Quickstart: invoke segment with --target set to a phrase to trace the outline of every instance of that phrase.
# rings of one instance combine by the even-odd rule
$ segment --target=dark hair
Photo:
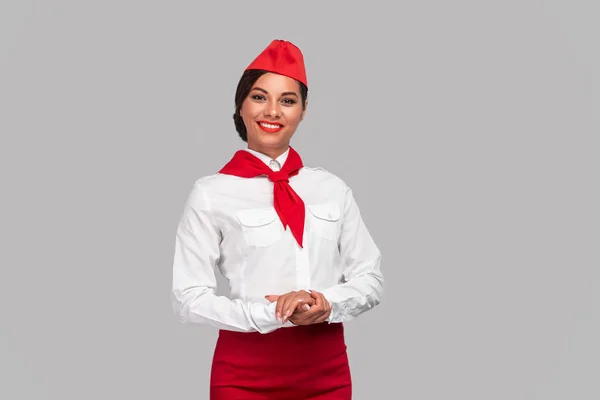
[[[258,79],[261,76],[270,71],[262,70],[246,70],[242,75],[238,83],[235,95],[235,113],[233,114],[233,118],[236,130],[243,141],[247,142],[247,130],[240,114],[240,110],[244,101],[250,92],[254,84]],[[299,85],[303,111],[305,109],[308,90],[307,86],[304,83],[297,81]]]

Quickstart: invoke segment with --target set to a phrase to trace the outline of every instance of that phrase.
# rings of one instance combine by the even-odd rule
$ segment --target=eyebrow
[[[295,92],[284,92],[280,95],[282,96],[289,95],[293,95],[297,97],[298,97],[298,94]],[[267,92],[265,89],[258,87],[253,87],[252,90],[256,90],[266,93],[264,94],[268,94],[268,90]]]

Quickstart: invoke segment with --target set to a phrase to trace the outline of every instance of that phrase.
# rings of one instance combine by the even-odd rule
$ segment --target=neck
[[[262,153],[268,156],[272,159],[274,160],[276,159],[288,150],[289,146],[287,145],[281,148],[273,148],[267,149],[256,147],[252,145],[248,145],[248,148],[255,151]]]

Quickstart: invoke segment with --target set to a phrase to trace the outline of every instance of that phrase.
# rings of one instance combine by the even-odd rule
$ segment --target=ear
[[[306,111],[308,107],[308,99],[305,103],[305,106],[303,111],[301,115],[300,121],[302,121],[304,119],[306,112]]]

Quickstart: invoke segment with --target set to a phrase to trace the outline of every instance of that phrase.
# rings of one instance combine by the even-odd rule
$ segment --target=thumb
[[[272,302],[277,301],[277,300],[279,296],[280,295],[266,295],[265,297],[268,301]]]

